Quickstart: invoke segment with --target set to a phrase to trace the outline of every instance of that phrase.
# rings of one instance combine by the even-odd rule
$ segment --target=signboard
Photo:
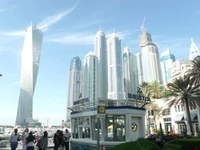
[[[81,99],[73,102],[73,105],[75,105],[86,102],[89,102],[89,98],[83,98],[85,99]]]
[[[105,118],[105,113],[106,109],[105,106],[105,100],[99,100],[99,103],[97,107],[97,117],[100,118]]]

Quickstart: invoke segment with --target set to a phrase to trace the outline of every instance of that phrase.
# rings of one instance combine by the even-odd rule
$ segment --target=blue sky
[[[145,28],[152,36],[153,41],[159,45],[159,51],[161,52],[170,47],[171,52],[175,55],[176,59],[188,59],[191,40],[192,37],[197,46],[200,47],[200,36],[199,31],[200,17],[199,0],[187,1],[175,0],[160,1],[162,0],[87,0],[41,0],[28,1],[26,0],[0,0],[0,73],[4,75],[0,79],[0,124],[9,124],[14,125],[16,117],[20,87],[21,53],[23,44],[25,29],[30,25],[31,21],[38,26],[42,28],[44,32],[42,54],[34,98],[33,113],[33,117],[46,124],[48,118],[50,124],[58,125],[61,121],[65,119],[67,94],[68,76],[68,70],[71,59],[75,56],[79,56],[82,61],[86,54],[94,49],[93,41],[96,33],[101,26],[108,38],[114,28],[119,37],[122,39],[122,48],[128,45],[133,53],[139,52],[139,34],[141,34],[140,26],[142,25],[143,19],[146,16]]]

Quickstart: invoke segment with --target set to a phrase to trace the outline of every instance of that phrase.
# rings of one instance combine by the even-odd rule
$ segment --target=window
[[[107,125],[106,141],[125,141],[125,116],[123,115],[119,116],[121,115],[110,115],[106,116],[107,118],[106,127]]]
[[[180,112],[180,105],[178,105],[178,112]]]
[[[73,133],[72,137],[74,138],[78,138],[78,119],[72,119],[71,123],[72,121],[72,129]]]
[[[177,110],[176,106],[174,106],[175,112],[177,112]]]

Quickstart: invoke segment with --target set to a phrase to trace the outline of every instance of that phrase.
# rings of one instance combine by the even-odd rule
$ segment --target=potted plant
[[[156,140],[157,141],[161,140],[160,139],[160,130],[155,128],[152,129],[152,130],[154,133]]]

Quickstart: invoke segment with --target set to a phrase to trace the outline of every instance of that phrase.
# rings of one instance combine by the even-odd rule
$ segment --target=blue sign
[[[128,98],[133,99],[139,100],[143,100],[147,102],[150,102],[150,98],[148,97],[143,96],[139,95],[133,94],[128,93]]]

